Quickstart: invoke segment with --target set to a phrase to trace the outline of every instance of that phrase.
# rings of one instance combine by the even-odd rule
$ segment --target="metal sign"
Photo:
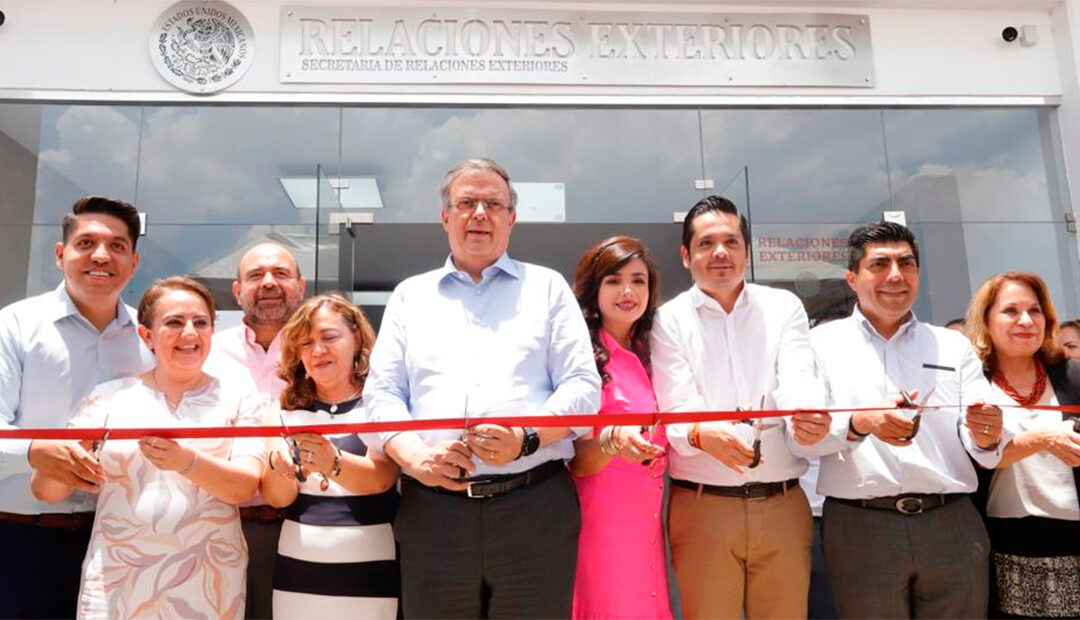
[[[286,83],[486,83],[715,86],[812,86],[873,87],[874,79],[869,19],[867,15],[765,13],[679,14],[582,12],[447,8],[437,9],[285,6],[281,14],[280,79]]]
[[[173,4],[159,16],[149,37],[149,50],[153,66],[165,80],[179,89],[198,94],[212,93],[226,88],[237,82],[251,66],[254,53],[254,40],[251,26],[243,15],[229,4],[216,0],[189,0]]]

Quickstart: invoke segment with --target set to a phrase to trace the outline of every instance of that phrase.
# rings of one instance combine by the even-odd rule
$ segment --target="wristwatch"
[[[519,454],[518,458],[526,457],[535,453],[540,448],[540,440],[539,436],[533,428],[529,427],[523,427],[523,434],[520,454]]]

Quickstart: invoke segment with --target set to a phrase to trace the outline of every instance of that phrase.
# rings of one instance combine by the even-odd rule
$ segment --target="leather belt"
[[[286,516],[285,510],[266,505],[240,507],[239,512],[242,519],[258,521],[262,523],[273,523],[282,522]]]
[[[552,460],[526,471],[516,474],[486,476],[468,479],[469,484],[467,489],[463,491],[457,491],[439,487],[430,487],[413,478],[406,476],[402,476],[402,481],[424,489],[438,493],[473,499],[486,499],[499,496],[536,484],[561,472],[567,471],[564,463],[560,460]]]
[[[84,530],[91,530],[94,520],[95,512],[59,513],[47,513],[30,515],[4,512],[0,512],[0,520],[21,525],[57,529]]]
[[[738,486],[717,486],[672,478],[671,484],[678,487],[713,495],[751,500],[758,500],[784,493],[800,483],[797,478],[776,482],[754,482]]]
[[[849,499],[829,497],[828,500],[857,507],[880,510],[895,511],[908,516],[914,516],[945,505],[966,495],[955,493],[953,494],[905,494],[865,499]]]

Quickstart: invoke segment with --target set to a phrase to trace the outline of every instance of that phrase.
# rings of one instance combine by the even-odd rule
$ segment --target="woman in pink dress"
[[[611,426],[595,429],[591,435],[575,441],[576,455],[571,464],[581,506],[581,529],[573,604],[574,619],[671,618],[661,513],[666,441],[663,426],[651,431],[635,426]],[[658,273],[654,259],[640,240],[618,235],[596,245],[583,256],[575,270],[574,291],[588,325],[602,382],[601,414],[636,413],[657,411],[649,371],[649,334],[658,300]]]

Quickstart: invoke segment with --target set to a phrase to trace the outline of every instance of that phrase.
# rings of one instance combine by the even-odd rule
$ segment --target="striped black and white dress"
[[[377,495],[358,496],[332,481],[325,492],[319,488],[321,476],[316,474],[301,483],[298,499],[289,507],[282,527],[274,575],[273,618],[398,618],[400,576],[392,524],[400,499],[396,488]],[[329,414],[329,405],[316,401],[313,411],[296,410],[283,413],[288,425],[362,422],[364,410],[360,399],[339,403],[336,414]],[[355,434],[329,436],[342,452],[364,455],[368,449]]]

